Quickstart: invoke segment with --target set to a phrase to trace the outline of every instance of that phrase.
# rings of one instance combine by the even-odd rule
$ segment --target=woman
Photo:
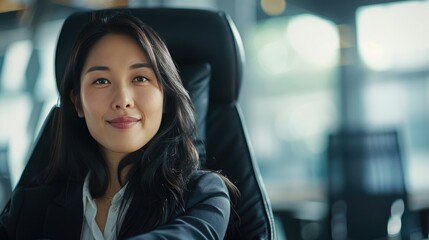
[[[153,30],[132,16],[121,13],[107,17],[99,12],[85,27],[80,34],[67,64],[60,88],[61,106],[54,118],[55,134],[49,164],[37,187],[15,189],[9,208],[0,216],[0,237],[15,239],[35,239],[39,238],[62,239],[122,239],[126,238],[147,239],[221,239],[225,236],[231,213],[229,188],[233,198],[238,192],[228,180],[217,174],[199,170],[198,154],[192,141],[195,127],[192,105],[189,97],[182,85],[177,70],[165,45]]]

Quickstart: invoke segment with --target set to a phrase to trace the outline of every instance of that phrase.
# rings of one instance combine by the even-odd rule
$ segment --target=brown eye
[[[98,78],[100,79],[96,79],[94,82],[94,84],[101,85],[108,84],[110,83],[107,79],[103,78]]]
[[[148,78],[147,78],[143,76],[138,76],[134,78],[133,81],[134,82],[144,82],[148,81]]]

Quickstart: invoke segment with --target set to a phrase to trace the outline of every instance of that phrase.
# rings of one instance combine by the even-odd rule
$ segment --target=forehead
[[[140,43],[131,37],[127,35],[118,33],[109,33],[98,40],[89,50],[88,54],[86,58],[86,63],[96,61],[108,62],[109,61],[123,61],[128,59],[131,61],[141,61],[148,62],[147,57]]]

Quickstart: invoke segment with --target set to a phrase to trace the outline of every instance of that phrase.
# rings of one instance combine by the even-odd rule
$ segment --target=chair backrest
[[[328,159],[328,170],[331,237],[335,239],[349,238],[354,239],[373,239],[386,238],[394,233],[388,231],[391,224],[397,224],[397,222],[392,223],[398,216],[403,225],[396,234],[408,235],[410,221],[408,214],[408,202],[404,176],[404,172],[398,134],[395,130],[377,131],[343,131],[329,136]]]
[[[328,154],[329,154],[330,184],[330,194],[334,197],[337,195],[359,195],[402,194],[406,191],[405,187],[403,166],[399,143],[398,135],[396,131],[359,131],[344,131],[330,136]]]
[[[150,26],[165,40],[174,60],[184,76],[188,66],[205,65],[202,70],[209,73],[208,100],[206,105],[201,103],[201,99],[194,103],[197,107],[199,135],[206,148],[206,160],[201,163],[208,169],[220,170],[235,183],[241,193],[241,198],[237,211],[241,219],[240,230],[240,235],[235,238],[252,239],[275,239],[275,234],[273,217],[271,207],[266,194],[258,168],[254,160],[250,146],[246,136],[246,131],[242,123],[240,110],[237,101],[241,84],[244,55],[242,43],[237,30],[231,20],[225,13],[216,11],[188,9],[150,8],[141,8],[137,9],[123,9],[137,17]],[[59,37],[56,54],[56,78],[58,84],[65,68],[65,63],[76,37],[76,33],[90,18],[91,12],[78,12],[67,18],[64,24]],[[37,172],[45,166],[43,162],[48,153],[51,139],[50,127],[52,112],[57,110],[55,106],[48,118],[32,153],[18,185],[26,185]],[[191,97],[195,94],[189,89]],[[188,84],[185,76],[184,85]]]

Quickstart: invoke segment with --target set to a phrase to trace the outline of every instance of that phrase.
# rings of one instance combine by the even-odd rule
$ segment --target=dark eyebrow
[[[87,71],[86,73],[88,73],[94,71],[106,71],[111,70],[106,66],[92,66],[94,67],[90,67]]]
[[[88,73],[94,71],[106,71],[110,70],[110,68],[106,66],[93,66],[89,68],[86,73]],[[137,63],[130,66],[130,69],[145,68],[151,68],[151,65],[148,63]]]
[[[132,65],[131,64],[130,69],[145,68],[152,68],[151,65],[152,64],[146,63],[137,63]]]

